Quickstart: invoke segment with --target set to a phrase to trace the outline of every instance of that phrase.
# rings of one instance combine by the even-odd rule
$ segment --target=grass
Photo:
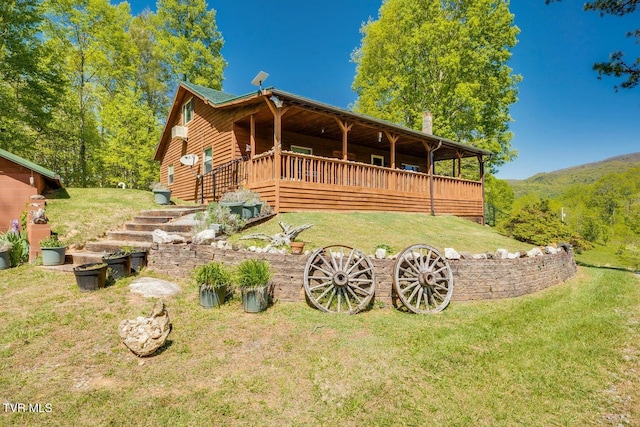
[[[0,425],[208,425],[233,426],[256,425],[310,425],[531,426],[640,425],[640,292],[637,275],[606,269],[580,268],[577,278],[534,295],[507,300],[453,304],[436,316],[411,315],[380,307],[354,316],[334,316],[319,312],[302,303],[277,303],[261,314],[244,314],[238,296],[220,309],[205,310],[198,305],[198,286],[187,279],[173,279],[183,291],[166,302],[174,328],[167,344],[155,357],[137,359],[121,344],[116,330],[121,320],[148,314],[154,302],[128,292],[131,278],[121,279],[106,289],[88,293],[79,292],[72,275],[27,265],[0,272],[0,398],[5,404],[0,411]],[[285,214],[278,218],[293,224],[312,222],[317,225],[300,236],[313,247],[341,242],[369,251],[382,242],[398,250],[416,241],[476,252],[503,247],[515,251],[523,244],[499,236],[491,230],[456,218],[393,214]],[[138,211],[154,206],[149,192],[68,189],[71,198],[51,200],[47,212],[55,229],[82,242],[118,225]],[[39,405],[44,412],[12,412],[10,404]],[[257,230],[272,233],[280,230],[273,220]]]
[[[114,286],[91,293],[79,293],[72,275],[27,265],[0,272],[0,397],[3,402],[50,405],[50,413],[0,413],[0,425],[210,425],[232,426],[251,425],[384,425],[529,426],[640,425],[640,407],[636,398],[640,383],[640,290],[637,277],[627,272],[582,268],[575,279],[534,295],[509,300],[452,304],[443,313],[433,316],[410,315],[390,309],[373,309],[355,316],[331,316],[299,303],[277,303],[261,314],[244,314],[238,298],[218,309],[205,310],[198,305],[196,283],[178,279],[182,293],[166,302],[174,326],[167,345],[155,357],[137,359],[120,343],[116,328],[121,320],[147,314],[154,303],[129,293],[130,278],[119,280]]]
[[[252,228],[231,240],[238,241],[240,236],[256,233],[264,233],[271,235],[282,231],[278,224],[279,220],[289,224],[298,225],[313,223],[313,227],[300,234],[298,240],[305,242],[305,250],[336,244],[340,244],[355,247],[369,253],[373,253],[376,246],[380,244],[388,244],[396,253],[415,243],[426,243],[441,250],[447,247],[452,247],[459,251],[468,251],[474,253],[495,252],[499,247],[514,251],[531,246],[500,235],[491,228],[479,225],[466,220],[451,216],[433,216],[421,214],[391,213],[382,212],[372,213],[315,213],[284,213],[265,223]],[[264,246],[265,242],[247,241],[247,246],[256,243]]]
[[[142,210],[158,208],[152,192],[132,189],[106,188],[66,188],[48,197],[46,212],[52,228],[65,243],[80,246],[86,242],[102,236],[108,231],[120,226]]]

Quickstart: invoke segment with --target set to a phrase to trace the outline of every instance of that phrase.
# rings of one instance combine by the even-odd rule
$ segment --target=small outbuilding
[[[5,232],[10,228],[12,219],[20,219],[23,212],[27,209],[29,200],[31,196],[37,195],[49,190],[57,189],[62,187],[60,176],[52,171],[0,148],[0,232]]]

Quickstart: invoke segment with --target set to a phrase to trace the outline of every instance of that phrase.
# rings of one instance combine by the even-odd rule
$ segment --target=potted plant
[[[270,287],[271,271],[268,261],[264,260],[258,260],[250,258],[244,260],[238,265],[236,278],[237,284],[241,291],[244,311],[250,313],[254,313],[263,311],[267,308],[270,297]]]
[[[10,268],[11,264],[10,259],[10,252],[13,246],[11,242],[5,241],[0,241],[0,270]]]
[[[106,284],[106,275],[108,267],[106,263],[91,263],[87,264],[83,264],[73,268],[74,275],[79,288],[81,292],[94,291],[101,288],[104,288]]]
[[[299,255],[303,253],[305,243],[300,241],[297,241],[294,239],[290,241],[291,254]]]
[[[171,203],[170,200],[172,191],[164,185],[160,183],[155,182],[150,185],[152,191],[154,195],[154,199],[157,204],[163,205],[167,205]]]
[[[130,255],[130,274],[139,274],[142,268],[146,267],[147,263],[147,259],[148,251],[145,249],[137,249],[131,246],[125,246],[121,248],[121,252],[125,253]]]
[[[199,286],[199,297],[200,305],[206,308],[218,307],[224,303],[232,277],[231,272],[227,266],[220,262],[211,262],[206,264],[199,266],[193,271],[192,276],[194,280]]]
[[[234,214],[243,219],[243,206],[246,200],[242,191],[237,189],[236,191],[228,192],[224,194],[220,200],[219,205],[228,208],[232,214]]]
[[[115,279],[127,277],[130,275],[131,267],[131,258],[130,254],[122,251],[118,251],[108,254],[104,255],[102,258],[103,262],[107,265],[110,271],[110,277],[115,280]]]
[[[259,201],[259,194],[243,188],[234,191],[225,193],[220,202],[221,205],[229,207],[232,213],[239,215],[242,218],[246,220],[250,219],[256,216],[256,210],[261,207],[261,203]]]
[[[54,234],[47,238],[42,240],[39,242],[42,253],[42,261],[43,265],[48,266],[62,265],[65,261],[65,256],[67,247],[63,243],[59,241],[58,236]]]

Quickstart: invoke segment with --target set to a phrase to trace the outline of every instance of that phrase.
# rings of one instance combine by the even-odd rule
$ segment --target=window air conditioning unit
[[[178,138],[183,139],[187,139],[187,129],[189,128],[182,126],[174,126],[172,129],[171,133],[172,135],[172,139]]]

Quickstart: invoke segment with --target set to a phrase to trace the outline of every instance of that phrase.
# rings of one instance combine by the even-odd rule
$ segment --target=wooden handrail
[[[303,182],[331,186],[349,186],[383,190],[394,192],[419,193],[429,193],[429,175],[425,173],[395,169],[332,158],[281,151],[281,180]],[[458,178],[434,175],[434,197],[447,199],[452,198],[462,198],[472,200],[482,200],[482,182]],[[273,152],[267,152],[253,157],[249,162],[250,166],[248,171],[249,183],[254,183],[275,180],[274,171],[274,157]]]

